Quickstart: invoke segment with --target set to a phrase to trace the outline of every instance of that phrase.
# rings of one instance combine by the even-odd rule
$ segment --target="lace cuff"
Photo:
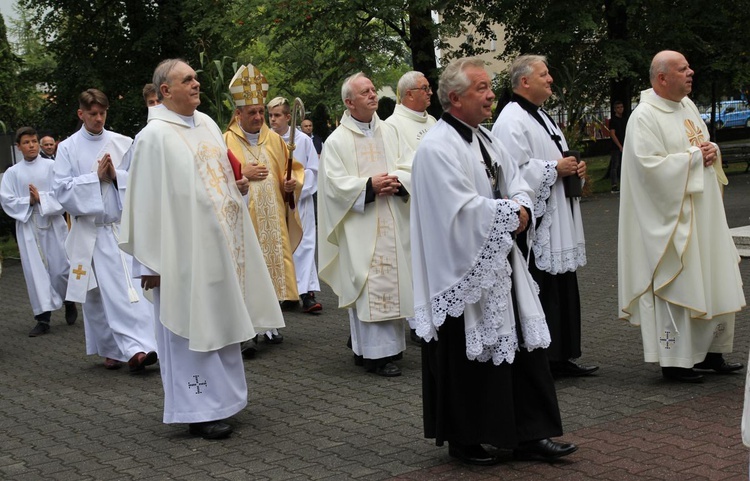
[[[552,185],[556,182],[557,176],[556,166],[558,162],[554,161],[543,161],[543,170],[541,183],[536,191],[536,198],[534,202],[534,213],[537,218],[541,217],[547,212],[547,201],[550,197],[551,189]]]
[[[517,347],[515,337],[497,334],[503,323],[503,314],[506,309],[511,285],[511,268],[507,258],[514,242],[510,234],[519,227],[518,212],[520,208],[515,202],[499,201],[497,206],[491,229],[484,244],[477,254],[468,272],[452,286],[431,298],[429,305],[416,306],[414,324],[418,335],[426,341],[437,339],[437,331],[447,316],[457,317],[463,314],[466,305],[477,303],[485,291],[487,302],[482,307],[483,315],[477,326],[466,328],[467,354],[470,359],[488,360],[492,356],[492,350],[504,353],[503,358],[512,358]]]

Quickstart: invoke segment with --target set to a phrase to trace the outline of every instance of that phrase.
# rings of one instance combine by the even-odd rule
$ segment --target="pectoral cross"
[[[81,264],[79,264],[77,268],[72,270],[72,273],[76,275],[76,280],[80,280],[81,276],[85,276],[87,273],[87,271],[83,269]]]

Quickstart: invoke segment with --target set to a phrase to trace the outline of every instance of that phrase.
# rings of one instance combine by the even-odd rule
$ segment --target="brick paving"
[[[106,372],[98,358],[85,355],[82,321],[67,327],[60,312],[53,313],[51,333],[35,339],[26,336],[33,323],[19,261],[6,259],[0,284],[0,327],[5,341],[0,349],[0,479],[17,480],[419,480],[680,480],[748,480],[748,450],[741,443],[739,428],[743,398],[744,375],[707,375],[704,384],[686,385],[663,381],[658,366],[643,363],[639,330],[617,319],[616,279],[617,195],[603,194],[584,200],[583,209],[586,226],[588,265],[579,271],[584,323],[584,362],[602,366],[598,374],[587,378],[558,380],[557,387],[566,435],[563,439],[579,444],[579,451],[559,463],[517,462],[510,459],[494,467],[468,467],[452,461],[445,448],[438,448],[422,436],[420,362],[418,347],[409,344],[400,365],[404,376],[388,379],[366,374],[354,364],[345,343],[349,332],[346,312],[334,308],[336,302],[327,286],[319,297],[325,309],[317,316],[286,312],[285,342],[279,346],[261,343],[258,358],[245,362],[250,396],[248,408],[231,419],[236,431],[227,441],[207,441],[189,436],[184,425],[162,425],[162,393],[158,369],[141,376],[128,375],[127,369]],[[724,197],[730,227],[750,224],[750,174],[732,175]],[[748,356],[750,309],[738,315],[734,353],[727,358],[744,362]],[[750,300],[750,267],[746,259],[741,266],[746,295]]]

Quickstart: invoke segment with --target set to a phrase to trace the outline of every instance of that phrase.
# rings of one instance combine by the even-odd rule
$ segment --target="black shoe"
[[[37,337],[45,334],[49,332],[51,326],[47,323],[38,322],[34,328],[29,332],[28,336],[31,337]]]
[[[228,437],[233,431],[233,427],[222,421],[208,421],[210,422],[192,423],[189,424],[189,433],[195,435],[200,436],[206,439],[219,439]]]
[[[576,377],[586,376],[591,374],[598,370],[599,366],[583,366],[571,360],[570,360],[560,362],[556,361],[550,361],[550,368],[553,376],[559,377],[563,376]]]
[[[130,360],[128,361],[129,371],[131,374],[135,374],[145,372],[146,366],[152,365],[156,363],[158,359],[157,353],[155,351],[151,351],[147,353],[143,352],[139,352],[132,356]]]
[[[275,333],[275,334],[268,331],[265,335],[265,341],[272,344],[280,344],[282,343],[284,339],[283,335],[279,333]],[[270,332],[270,337],[269,335]]]
[[[743,369],[744,365],[741,363],[731,363],[726,361],[721,353],[708,353],[704,361],[695,365],[692,369],[707,370],[713,370],[718,373],[723,374],[734,372]]]
[[[686,383],[701,383],[703,380],[703,376],[690,368],[672,367],[662,367],[662,374],[665,379],[673,380]]]
[[[449,455],[466,464],[486,466],[496,464],[500,461],[500,457],[491,455],[480,445],[463,445],[453,442],[449,442]]]
[[[70,301],[64,301],[65,313],[65,320],[68,325],[72,325],[76,322],[78,315],[78,311],[76,306],[74,302]]]
[[[410,329],[410,340],[415,344],[419,346],[422,346],[424,342],[423,343],[423,339],[419,337],[414,329]]]
[[[578,449],[576,445],[569,443],[559,443],[548,438],[541,440],[523,443],[513,450],[513,457],[518,460],[531,460],[552,461],[568,455],[574,452]]]
[[[280,302],[280,306],[283,311],[291,311],[296,310],[299,306],[299,302],[295,300],[285,300]]]
[[[249,340],[242,343],[241,346],[241,352],[244,359],[251,359],[255,358],[257,352],[257,348],[258,336],[256,335],[255,337]]]
[[[322,310],[322,305],[314,298],[314,293],[311,292],[301,295],[302,307],[303,312],[308,313],[313,313],[318,312]]]
[[[355,366],[364,366],[364,360],[363,356],[354,354],[354,362]]]
[[[387,377],[396,377],[401,375],[402,373],[399,367],[391,362],[386,363],[381,365],[375,368],[374,371],[370,371],[380,376]]]

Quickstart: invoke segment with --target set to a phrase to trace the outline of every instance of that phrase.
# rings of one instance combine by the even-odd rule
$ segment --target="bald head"
[[[679,52],[668,50],[657,53],[654,57],[649,70],[651,84],[656,94],[663,98],[677,102],[680,101],[692,91],[692,78],[694,73],[684,56]]]

